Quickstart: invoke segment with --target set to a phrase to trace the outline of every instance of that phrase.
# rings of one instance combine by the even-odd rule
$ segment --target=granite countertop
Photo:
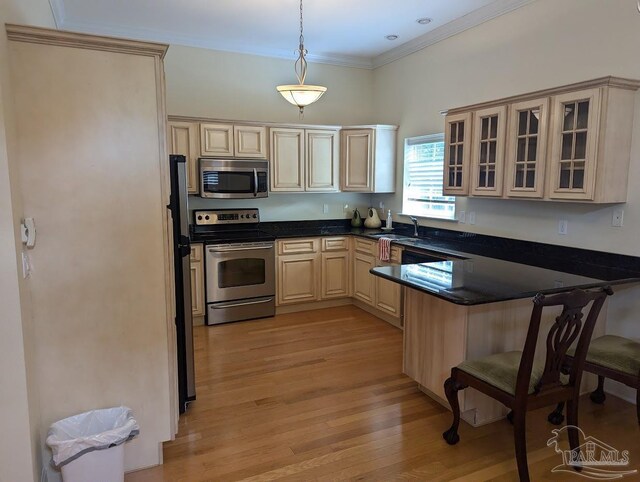
[[[413,237],[413,226],[394,222],[395,229],[390,233],[377,229],[352,228],[348,219],[344,220],[273,222],[260,223],[260,230],[273,235],[276,239],[301,237],[355,235],[377,241],[381,234],[391,234],[392,243],[413,251],[424,252],[447,259],[447,261],[379,267],[373,268],[370,272],[375,275],[433,295],[456,304],[472,305],[532,297],[539,292],[549,294],[575,288],[586,288],[640,282],[640,258],[603,252],[433,228],[421,226],[418,238]]]

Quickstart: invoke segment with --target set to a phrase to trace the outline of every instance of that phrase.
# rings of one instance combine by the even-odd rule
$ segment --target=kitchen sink
[[[371,236],[379,238],[380,237],[384,237],[389,238],[393,240],[405,240],[416,239],[409,236],[395,234],[377,233],[375,234],[371,234]]]

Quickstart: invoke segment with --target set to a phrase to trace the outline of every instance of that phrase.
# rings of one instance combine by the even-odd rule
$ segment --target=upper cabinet
[[[285,127],[272,127],[270,131],[270,161],[271,191],[278,192],[334,192],[338,190],[338,150],[339,146],[337,129],[308,129]]]
[[[474,116],[474,127],[471,163],[472,167],[472,175],[471,180],[472,184],[471,193],[477,196],[502,196],[505,139],[507,110],[506,106],[500,106],[477,111]]]
[[[452,110],[445,120],[445,135],[444,188],[445,194],[603,203],[626,202],[635,92],[640,86],[640,81],[610,77],[593,80]],[[469,156],[469,138],[473,140]]]
[[[200,154],[204,157],[230,157],[267,159],[267,135],[265,126],[218,123],[200,123]]]
[[[444,172],[443,195],[465,195],[469,194],[469,179],[470,149],[471,113],[461,113],[463,114],[447,115],[445,122],[445,142],[446,146],[444,160]]]
[[[532,100],[514,103],[510,106],[510,114],[507,135],[507,145],[505,159],[506,170],[505,185],[505,193],[508,197],[537,198],[542,198],[544,190],[545,169],[546,165],[547,125],[549,112],[549,98],[540,98]]]
[[[381,125],[369,126],[347,127],[342,129],[340,146],[341,158],[341,191],[378,193],[395,192],[395,172],[396,136],[397,126]]]
[[[170,154],[180,154],[185,156],[187,161],[187,189],[189,194],[197,194],[199,190],[198,179],[199,138],[199,127],[197,122],[168,121],[168,138]]]

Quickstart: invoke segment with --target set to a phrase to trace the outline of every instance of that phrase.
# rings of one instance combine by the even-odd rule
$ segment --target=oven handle
[[[257,169],[255,168],[253,169],[254,175],[254,197],[257,197],[258,191],[258,180]]]
[[[221,252],[247,251],[262,250],[266,250],[273,249],[273,244],[268,245],[249,246],[241,247],[224,247],[212,246],[207,248],[207,251],[212,253]]]
[[[224,309],[229,308],[238,307],[268,303],[274,300],[273,298],[263,299],[264,300],[246,302],[236,303],[219,303],[215,305],[209,305],[214,309]]]

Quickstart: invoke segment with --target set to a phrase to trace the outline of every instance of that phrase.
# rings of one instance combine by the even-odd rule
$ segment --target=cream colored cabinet
[[[199,130],[198,123],[194,122],[168,121],[168,137],[170,154],[178,154],[186,156],[187,166],[187,189],[189,194],[197,194],[199,191],[198,159],[199,155]]]
[[[284,127],[275,127],[270,129],[271,190],[277,192],[333,192],[338,190],[338,130],[305,129]]]
[[[205,316],[205,310],[204,267],[203,248],[203,244],[191,244],[190,261],[191,285],[191,295],[192,315],[195,317]]]
[[[267,155],[267,135],[265,126],[221,123],[200,123],[200,152],[202,156],[209,157],[227,157],[250,158],[266,159]]]
[[[472,114],[469,112],[465,113],[448,115],[445,120],[445,146],[444,161],[443,194],[448,196],[463,195],[469,195],[469,187],[471,123]]]
[[[508,197],[543,198],[546,166],[546,154],[549,107],[549,98],[539,98],[532,100],[514,103],[510,106],[509,121],[507,132],[507,144],[505,156],[505,193]]]
[[[367,304],[396,319],[400,319],[402,314],[402,288],[400,284],[389,281],[371,274],[370,270],[377,266],[384,266],[401,263],[401,249],[395,245],[391,249],[390,262],[382,262],[377,258],[378,246],[376,242],[360,238],[354,238],[353,275],[353,297]]]
[[[332,237],[322,239],[321,268],[321,298],[325,299],[344,298],[350,296],[350,262],[349,237]]]
[[[397,126],[378,125],[374,126],[347,127],[342,129],[340,146],[341,158],[341,190],[352,192],[373,192],[378,193],[395,192],[395,159]]]
[[[627,194],[635,94],[640,86],[640,81],[613,77],[605,77],[588,81],[451,110],[445,122],[444,194],[538,199],[564,201],[604,203],[626,202]],[[469,139],[473,139],[472,162],[468,161]]]
[[[498,197],[503,195],[504,160],[507,106],[499,106],[476,111],[473,116],[474,126],[472,136],[473,140],[471,160],[471,194],[477,196],[485,196]]]
[[[592,87],[560,93],[551,97],[551,109],[548,189],[547,198],[554,200],[588,201],[599,203],[625,202],[627,198],[628,180],[634,111],[635,92],[640,86],[640,81],[608,77],[594,81]]]
[[[282,305],[316,301],[319,299],[320,281],[320,275],[319,238],[308,238],[305,239],[277,240],[277,247],[278,256],[276,277],[277,281],[276,293],[277,305]]]

